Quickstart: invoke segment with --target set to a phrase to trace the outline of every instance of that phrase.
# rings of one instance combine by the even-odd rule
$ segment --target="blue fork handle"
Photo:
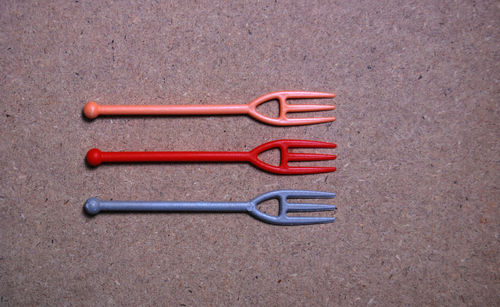
[[[88,214],[93,215],[103,211],[119,211],[128,212],[132,211],[153,212],[248,212],[252,207],[252,203],[248,202],[187,202],[165,201],[160,202],[144,201],[102,201],[97,198],[89,198],[85,204],[85,210]]]

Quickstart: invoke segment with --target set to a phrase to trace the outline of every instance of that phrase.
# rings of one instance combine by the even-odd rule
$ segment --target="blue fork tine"
[[[305,190],[283,190],[279,191],[283,195],[290,199],[306,199],[310,198],[327,199],[336,197],[336,193],[330,192],[317,191]]]
[[[316,224],[331,223],[335,221],[335,217],[302,217],[296,216],[288,217],[288,215],[280,225],[286,225],[290,226],[301,225],[307,225]]]
[[[316,204],[310,203],[312,204],[302,203],[288,203],[287,206],[287,212],[308,212],[327,211],[331,211],[337,209],[336,206],[332,205],[324,204]]]

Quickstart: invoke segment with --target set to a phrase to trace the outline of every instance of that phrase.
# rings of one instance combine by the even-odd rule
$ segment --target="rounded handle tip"
[[[87,118],[92,119],[96,118],[99,114],[99,105],[95,102],[89,102],[84,106],[83,111],[84,114]]]
[[[89,198],[86,202],[84,208],[86,213],[90,215],[95,215],[100,212],[100,200],[97,198]]]
[[[102,162],[102,151],[98,150],[100,149],[92,148],[94,149],[89,150],[86,156],[86,158],[89,164],[93,166],[97,166],[101,164]]]

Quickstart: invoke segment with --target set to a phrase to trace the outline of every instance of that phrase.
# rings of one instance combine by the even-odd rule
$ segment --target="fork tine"
[[[285,169],[283,173],[290,174],[314,174],[321,173],[332,172],[336,171],[336,167],[308,167],[302,166],[304,167],[293,166],[289,166],[289,167]]]
[[[288,112],[308,112],[321,111],[334,110],[336,107],[334,105],[330,105],[310,104],[288,104],[286,108],[287,113]]]
[[[323,199],[327,199],[336,197],[336,194],[331,192],[316,191],[306,190],[281,190],[283,191],[279,191],[280,195],[284,195],[287,199],[305,199],[310,198]]]
[[[284,219],[283,224],[292,225],[304,225],[313,224],[330,223],[335,221],[335,217],[303,217],[293,216],[291,217],[287,216],[285,220]]]
[[[283,93],[286,97],[288,99],[305,99],[324,98],[334,98],[336,95],[334,93],[320,92],[300,91],[288,91],[286,92],[282,92],[279,94]]]
[[[326,154],[304,153],[289,153],[288,156],[288,161],[314,161],[333,160],[337,158],[337,156],[336,155]]]
[[[288,203],[287,206],[287,212],[312,212],[327,211],[331,211],[337,209],[335,205],[324,204],[304,203]]]
[[[284,140],[286,144],[288,147],[303,148],[335,148],[338,146],[334,143],[331,143],[319,141],[305,140]]]
[[[285,110],[287,112],[308,112],[321,111],[334,110],[336,107],[333,105],[323,105],[313,104],[309,105],[305,104],[288,104]]]
[[[300,125],[317,124],[331,122],[336,120],[336,118],[334,117],[323,117],[303,118],[290,118],[286,117],[285,119],[277,120],[279,121],[279,125],[286,126]]]

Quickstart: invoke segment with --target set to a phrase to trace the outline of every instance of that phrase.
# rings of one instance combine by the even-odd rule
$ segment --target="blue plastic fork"
[[[335,197],[336,193],[300,190],[278,190],[263,194],[248,202],[176,202],[172,201],[164,202],[136,201],[102,201],[97,198],[91,198],[87,200],[84,207],[86,212],[90,215],[94,215],[100,212],[106,211],[137,212],[239,212],[245,212],[260,220],[271,224],[280,225],[302,225],[328,223],[334,222],[335,217],[292,216],[287,215],[288,212],[314,212],[335,210],[336,206],[327,204],[303,203],[289,203],[287,199],[327,199]],[[276,216],[266,214],[258,209],[258,205],[263,202],[271,199],[275,199],[279,201],[279,214]]]

